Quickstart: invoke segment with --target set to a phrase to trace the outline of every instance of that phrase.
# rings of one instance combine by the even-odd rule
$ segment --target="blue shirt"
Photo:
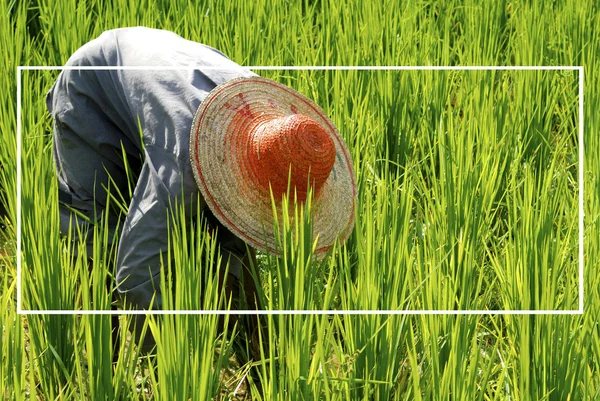
[[[123,151],[129,162],[139,173],[132,195],[128,214],[120,229],[116,271],[119,292],[127,295],[127,300],[139,308],[147,308],[152,297],[156,295],[154,307],[161,307],[159,277],[162,252],[164,264],[169,240],[168,213],[170,205],[183,203],[188,215],[193,215],[201,198],[191,168],[189,152],[190,131],[194,114],[209,92],[218,85],[234,78],[255,76],[252,72],[236,64],[215,49],[182,38],[173,32],[137,27],[107,31],[75,52],[67,62],[66,66],[125,67],[129,69],[99,70],[63,70],[47,96],[48,108],[54,119],[54,153],[60,192],[68,195],[68,204],[88,216],[92,216],[94,208],[103,209],[107,203],[106,187],[109,182],[128,198],[127,175],[124,168]],[[245,252],[245,244],[223,227],[219,227],[219,240],[224,262],[230,259],[230,272],[238,275],[241,270],[241,257]],[[71,210],[61,205],[61,230],[66,230],[72,215]],[[177,67],[184,66],[190,69],[130,69],[136,66]]]

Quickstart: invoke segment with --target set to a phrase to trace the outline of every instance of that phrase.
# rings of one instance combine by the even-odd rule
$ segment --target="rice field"
[[[598,138],[600,15],[593,1],[470,1],[352,2],[341,5],[334,1],[245,2],[75,1],[3,1],[0,38],[4,67],[0,95],[0,212],[0,319],[1,327],[0,396],[8,400],[164,400],[600,400],[600,281],[598,271],[600,227],[600,142]],[[17,66],[62,66],[75,50],[107,29],[138,25],[166,29],[221,50],[238,64],[249,66],[578,66],[584,67],[583,166],[579,165],[580,79],[579,70],[260,69],[257,73],[292,87],[318,103],[336,124],[352,155],[358,188],[355,231],[322,261],[312,259],[311,206],[290,207],[290,217],[280,220],[282,258],[259,253],[255,277],[264,311],[285,311],[261,316],[261,331],[248,333],[249,316],[228,315],[229,301],[218,293],[218,276],[212,268],[219,256],[218,246],[198,218],[187,219],[180,207],[172,210],[170,245],[161,279],[165,310],[221,310],[221,314],[120,315],[119,348],[111,336],[111,316],[85,314],[91,310],[110,312],[113,300],[105,285],[114,267],[116,241],[101,220],[95,225],[93,252],[59,233],[57,186],[52,158],[52,122],[43,98],[60,70],[21,70],[20,139],[17,135]],[[580,167],[583,171],[584,249],[583,312],[578,312],[581,302],[579,209]],[[135,323],[156,339],[156,349],[150,354],[140,353],[139,341],[126,330]],[[21,307],[29,313],[17,314],[17,258],[21,264]],[[113,193],[111,201],[127,214],[127,194]],[[48,314],[47,310],[76,310],[82,313]],[[16,237],[19,211],[21,236]]]

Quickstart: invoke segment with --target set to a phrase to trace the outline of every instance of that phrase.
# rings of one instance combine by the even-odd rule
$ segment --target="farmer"
[[[220,272],[229,264],[229,280],[246,289],[249,308],[257,307],[253,280],[245,280],[254,253],[247,254],[247,246],[276,253],[270,190],[278,202],[288,187],[288,174],[291,168],[291,185],[302,202],[306,196],[309,179],[314,191],[314,234],[318,235],[317,256],[327,253],[336,238],[346,239],[352,229],[356,189],[350,155],[332,122],[316,104],[288,87],[260,77],[235,63],[213,48],[184,39],[171,32],[138,27],[107,31],[75,52],[47,95],[47,106],[54,120],[54,152],[59,190],[61,230],[66,233],[72,219],[85,233],[107,213],[113,231],[118,230],[119,240],[115,270],[118,292],[128,304],[138,309],[161,308],[159,274],[169,243],[169,209],[182,203],[189,218],[200,210],[216,232],[222,258]],[[128,196],[128,178],[123,154],[137,178],[124,222],[119,227],[117,208],[110,207],[106,189]],[[87,235],[87,242],[91,247],[93,235]]]

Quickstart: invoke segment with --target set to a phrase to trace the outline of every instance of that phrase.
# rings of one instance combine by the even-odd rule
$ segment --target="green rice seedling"
[[[158,399],[212,399],[216,394],[234,392],[243,380],[243,376],[228,389],[221,381],[223,370],[228,368],[232,354],[232,346],[237,334],[238,326],[228,314],[221,316],[214,314],[207,315],[172,315],[150,316],[148,322],[149,330],[156,342],[156,356],[149,365],[152,387],[160,391]],[[225,282],[218,283],[220,279],[215,267],[219,265],[220,257],[215,236],[208,234],[201,211],[197,210],[196,217],[186,219],[184,206],[180,205],[174,211],[171,218],[172,234],[168,252],[165,256],[165,265],[161,272],[161,291],[164,310],[209,310],[213,311],[235,309],[232,304],[233,300],[224,292]],[[224,273],[225,281],[228,275]]]
[[[340,299],[339,310],[377,310],[396,311],[415,308],[412,269],[415,260],[414,243],[412,239],[412,226],[404,223],[411,220],[413,197],[409,195],[411,186],[408,175],[393,177],[390,169],[385,167],[377,173],[373,164],[368,181],[359,187],[359,197],[365,201],[357,207],[355,232],[350,239],[347,247],[341,248],[334,266],[339,275]],[[409,333],[406,316],[387,316],[371,312],[373,314],[355,316],[347,315],[335,316],[331,323],[337,340],[332,347],[332,353],[340,365],[336,374],[344,384],[340,399],[368,399],[372,397],[389,400],[393,395],[398,379],[404,375],[400,354],[402,338]],[[365,161],[365,166],[372,164]]]
[[[427,315],[419,318],[417,323],[411,330],[411,336],[406,340],[411,370],[412,391],[416,399],[428,399],[441,400],[459,398],[485,399],[494,393],[493,378],[499,374],[494,371],[494,367],[498,366],[497,350],[501,342],[488,336],[485,331],[479,331],[484,327],[482,318],[475,316],[443,316]],[[415,337],[424,340],[415,343]]]
[[[8,399],[113,399],[228,398],[245,374],[254,399],[533,400],[595,400],[600,398],[600,284],[597,271],[600,205],[600,148],[597,136],[599,31],[598,6],[590,1],[503,1],[486,4],[471,0],[390,3],[376,2],[295,1],[276,3],[116,1],[37,1],[4,3],[0,19],[0,44],[6,73],[1,74],[0,109],[0,194],[7,211],[5,253],[0,264],[1,396]],[[19,316],[16,311],[16,260],[23,262],[23,308],[110,308],[110,295],[103,282],[114,248],[98,246],[90,275],[85,257],[69,258],[70,247],[85,248],[59,237],[50,139],[51,123],[41,100],[57,72],[22,72],[22,196],[17,200],[16,65],[63,65],[75,50],[107,29],[139,25],[169,29],[187,38],[213,46],[243,65],[471,66],[476,65],[584,66],[584,148],[579,141],[579,71],[258,71],[264,75],[287,84],[321,104],[350,147],[358,185],[356,231],[343,246],[337,246],[323,262],[304,261],[313,239],[299,244],[287,239],[287,259],[258,255],[262,297],[274,307],[320,310],[367,309],[530,309],[567,311],[579,307],[579,285],[583,285],[584,314],[536,316],[472,316],[304,315],[264,317],[262,357],[235,369],[231,385],[219,375],[218,366],[232,368],[229,358],[251,344],[244,338],[241,322],[219,337],[218,316],[156,316],[138,319],[161,343],[156,355],[141,360],[125,329],[135,318],[121,315],[121,350],[112,364],[108,316]],[[170,243],[172,306],[228,308],[216,286],[204,279],[204,263],[188,256],[193,246],[180,235]],[[578,277],[579,149],[584,150],[584,281]],[[16,255],[18,203],[22,204],[22,254]],[[202,228],[185,227],[198,235],[204,257],[212,254]],[[102,242],[111,236],[100,223],[92,234]],[[195,275],[190,283],[183,282],[178,270]],[[172,232],[181,233],[181,222],[174,220]]]
[[[574,35],[577,27],[571,26],[567,27],[557,26],[562,35],[575,36],[580,46],[589,39],[590,46],[584,46],[582,52],[577,54],[570,45],[562,44],[564,51],[564,59],[572,59],[579,60],[585,71],[584,102],[584,119],[585,123],[584,140],[585,145],[584,164],[584,180],[585,184],[584,201],[584,250],[585,264],[583,286],[584,316],[580,319],[565,319],[565,324],[571,327],[570,333],[575,326],[583,342],[579,343],[574,339],[564,344],[573,353],[580,351],[575,362],[585,370],[582,381],[572,375],[569,382],[564,381],[560,384],[577,383],[578,393],[585,399],[600,399],[600,331],[599,325],[600,307],[600,277],[597,273],[598,262],[596,256],[599,250],[600,226],[597,221],[600,214],[600,182],[594,172],[600,171],[600,142],[598,136],[593,134],[600,128],[598,117],[599,98],[595,95],[600,88],[598,79],[600,68],[597,57],[593,56],[600,50],[600,21],[596,18],[590,18],[584,10],[573,6],[569,16],[589,29],[590,35],[587,39],[581,34]],[[554,361],[560,358],[560,353],[556,351]],[[569,389],[561,389],[562,393],[567,393]],[[558,330],[554,335],[559,335]]]
[[[22,159],[22,195],[20,200],[22,211],[22,248],[26,250],[22,257],[23,308],[32,310],[75,310],[73,271],[62,271],[62,254],[58,220],[58,209],[49,206],[58,204],[56,186],[50,178],[51,170],[51,159],[43,155],[48,154],[50,147],[44,132],[44,120],[34,115],[44,100],[24,94],[22,100],[23,118],[21,122],[23,138]],[[42,315],[28,320],[29,325],[32,357],[38,359],[37,372],[43,393],[53,398],[58,396],[66,387],[72,376],[72,370],[75,362],[73,356],[75,336],[74,329],[75,315]],[[23,87],[28,88],[34,87],[33,74],[23,74]],[[46,200],[42,207],[38,206],[40,198]]]
[[[0,324],[2,331],[0,375],[2,379],[0,382],[0,393],[9,399],[22,400],[26,385],[27,357],[24,339],[24,317],[16,315],[16,309],[15,300],[13,296],[16,286],[15,273],[12,263],[6,260],[7,256],[0,256],[1,281]]]
[[[312,255],[316,247],[317,238],[313,235],[312,216],[312,189],[310,189],[305,202],[298,202],[296,194],[292,197],[291,190],[288,185],[288,193],[277,201],[271,193],[274,222],[273,226],[276,242],[275,247],[280,256],[276,257],[267,252],[264,280],[266,286],[261,303],[271,310],[292,310],[329,309],[334,290],[334,269],[314,259]],[[252,396],[256,399],[308,399],[319,397],[324,386],[323,371],[328,355],[323,348],[305,353],[306,349],[313,350],[315,338],[324,336],[326,317],[319,318],[311,315],[268,315],[266,319],[266,329],[260,332],[259,347],[261,360],[256,362],[258,383],[251,382]]]
[[[316,247],[316,239],[313,235],[312,214],[312,190],[309,190],[305,204],[297,203],[296,195],[291,201],[291,195],[284,195],[280,201],[274,200],[272,193],[273,225],[275,236],[280,242],[275,245],[280,253],[280,258],[267,253],[267,265],[266,278],[268,299],[263,300],[268,309],[281,310],[317,309],[321,306],[317,298],[320,294],[317,289],[323,279],[319,264],[312,255]],[[276,203],[280,203],[280,214],[277,210]]]
[[[16,126],[16,93],[13,89],[16,81],[16,66],[26,62],[32,49],[32,41],[23,29],[27,23],[27,7],[23,3],[12,9],[12,15],[7,12],[0,13],[0,45],[5,50],[1,57],[5,69],[0,78],[2,90],[0,94],[0,137],[2,141],[0,148],[0,201],[5,207],[6,216],[1,217],[5,229],[0,254],[0,326],[2,330],[0,341],[0,391],[1,397],[23,401],[28,384],[29,372],[33,369],[26,347],[25,334],[27,330],[26,318],[17,314],[16,293],[17,283],[15,245],[16,218],[17,214],[15,173],[17,168],[15,153],[17,147]]]
[[[258,378],[260,386],[253,382],[252,389],[252,398],[257,399],[278,399],[276,400],[314,398],[320,396],[321,380],[308,380],[312,364],[323,357],[318,355],[313,358],[312,351],[306,352],[306,348],[312,350],[315,333],[315,321],[318,317],[311,315],[270,315],[265,318],[267,319],[266,328],[263,332],[267,335],[268,348],[261,347],[261,360],[257,361]]]
[[[105,339],[112,339],[111,331],[119,328],[111,326],[111,315],[85,315],[79,319],[79,336],[76,342],[78,348],[73,352],[77,360],[76,364],[78,376],[79,393],[94,399],[110,399],[117,390],[121,383],[113,381],[113,373],[118,378],[122,365],[117,365],[115,373],[113,369],[113,357],[115,344]],[[78,256],[79,278],[80,286],[81,308],[85,310],[110,310],[112,294],[114,290],[114,280],[108,279],[111,283],[110,288],[106,288],[107,278],[116,260],[116,241],[109,241],[109,227],[108,214],[104,214],[102,220],[96,224],[88,235],[93,235],[93,246],[92,255],[87,255],[85,243],[79,243]],[[126,343],[121,338],[121,345]],[[111,203],[109,195],[107,203]],[[85,355],[85,363],[81,360]]]

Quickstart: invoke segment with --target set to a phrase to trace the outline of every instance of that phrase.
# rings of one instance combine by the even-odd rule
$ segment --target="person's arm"
[[[159,289],[160,277],[160,266],[161,252],[166,255],[168,243],[168,230],[167,221],[169,200],[171,196],[155,165],[155,160],[147,154],[129,207],[129,211],[121,233],[118,250],[116,272],[117,288],[120,294],[125,297],[127,304],[139,309],[149,309],[153,297],[155,297],[153,308],[160,308],[162,303]]]
[[[168,264],[166,258],[170,232],[168,223],[170,207],[176,207],[179,202],[186,201],[185,208],[189,216],[197,210],[193,200],[201,199],[192,177],[186,177],[191,174],[185,163],[174,155],[159,148],[148,147],[146,151],[146,158],[131,201],[128,215],[124,223],[119,244],[116,272],[119,293],[125,297],[127,303],[138,309],[149,309],[153,298],[152,309],[160,309],[162,305],[160,285],[161,253],[163,264]],[[243,258],[246,251],[246,244],[217,222],[207,210],[209,222],[217,232],[217,239],[221,257],[220,269],[224,269],[229,261],[229,272],[239,279],[241,275]]]

